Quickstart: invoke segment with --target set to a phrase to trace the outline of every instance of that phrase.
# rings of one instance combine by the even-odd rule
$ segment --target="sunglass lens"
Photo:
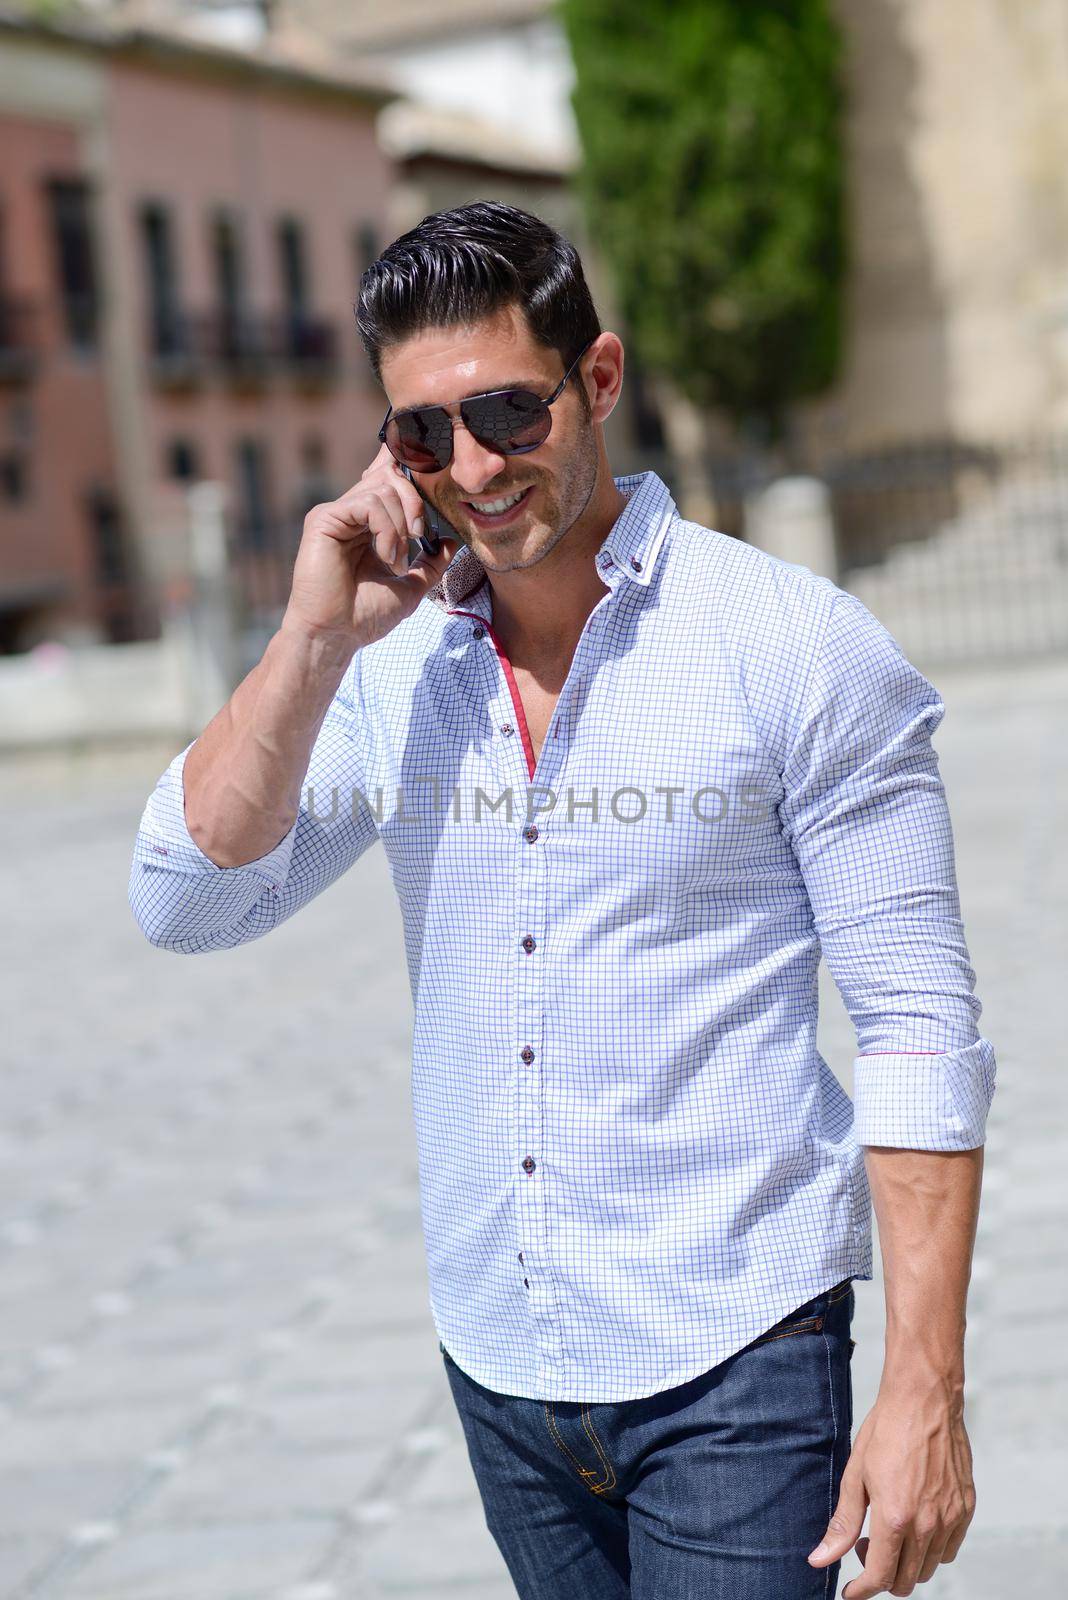
[[[496,448],[506,453],[515,453],[534,448],[547,437],[551,427],[551,412],[540,397],[528,391],[516,390],[471,399],[462,403],[461,414],[468,429],[480,443],[491,449]]]
[[[391,418],[386,425],[385,442],[396,460],[416,471],[439,471],[448,464],[452,453],[452,426],[449,416],[443,409],[435,407],[405,413]]]

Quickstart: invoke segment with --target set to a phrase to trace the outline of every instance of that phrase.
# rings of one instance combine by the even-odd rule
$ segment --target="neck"
[[[587,507],[566,534],[546,556],[531,567],[487,574],[492,596],[493,626],[513,662],[548,664],[561,659],[569,660],[587,619],[599,600],[609,591],[596,570],[594,556],[626,506],[626,498],[618,490],[603,458],[601,471]]]

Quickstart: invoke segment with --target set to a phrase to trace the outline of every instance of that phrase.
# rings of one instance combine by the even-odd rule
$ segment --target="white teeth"
[[[516,504],[522,498],[526,491],[524,490],[509,498],[482,502],[475,501],[469,502],[477,511],[487,514],[499,514]]]

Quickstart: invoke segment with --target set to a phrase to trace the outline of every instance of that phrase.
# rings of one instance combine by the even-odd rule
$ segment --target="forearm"
[[[353,654],[353,644],[311,634],[284,621],[260,660],[189,750],[183,772],[186,827],[199,848],[219,867],[239,866],[268,854],[286,835],[297,817],[302,785],[316,737]]]
[[[966,1303],[977,1222],[984,1147],[958,1151],[931,1151],[867,1146],[865,1160],[878,1225],[883,1260],[886,1309],[886,1344],[882,1386],[936,1389],[957,1405],[963,1392]]]

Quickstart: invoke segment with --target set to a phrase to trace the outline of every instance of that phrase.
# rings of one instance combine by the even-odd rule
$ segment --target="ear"
[[[623,378],[624,354],[622,342],[614,332],[605,331],[600,334],[591,346],[580,367],[579,374],[584,382],[590,402],[593,422],[603,423],[612,412],[620,396]]]

